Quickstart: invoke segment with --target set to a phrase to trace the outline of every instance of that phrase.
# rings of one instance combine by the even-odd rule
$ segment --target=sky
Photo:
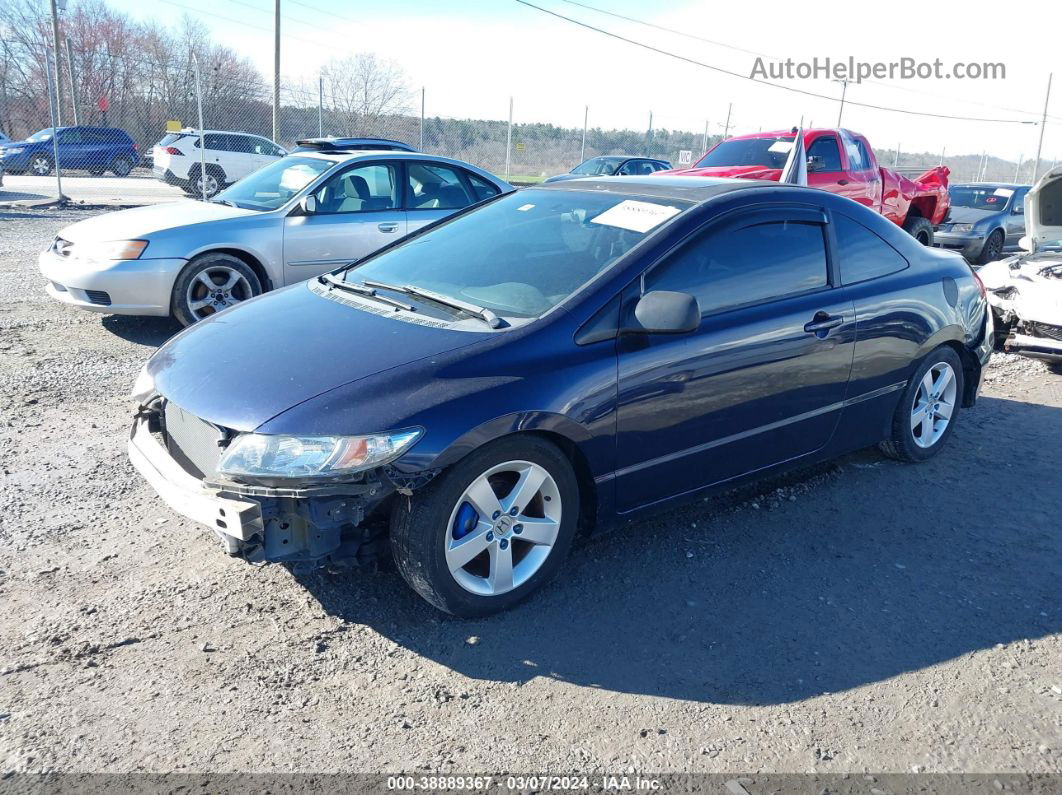
[[[327,60],[367,51],[398,62],[407,75],[415,106],[423,86],[427,115],[504,119],[513,96],[515,121],[581,127],[586,106],[590,125],[645,130],[653,113],[653,127],[722,133],[731,104],[731,135],[807,124],[837,126],[839,103],[755,83],[621,41],[510,0],[281,0],[282,44],[281,71],[286,82],[313,82]],[[905,57],[926,61],[996,63],[1005,64],[1006,79],[887,79],[847,85],[842,125],[865,134],[876,148],[951,155],[988,153],[1011,159],[1034,157],[1041,128],[1036,125],[933,118],[860,107],[852,102],[953,116],[1038,121],[1043,111],[1049,71],[1057,70],[1043,146],[1043,160],[1062,160],[1062,75],[1053,39],[1062,27],[1062,4],[1041,2],[1038,19],[1007,10],[999,1],[955,4],[880,5],[828,0],[799,4],[774,0],[703,2],[680,0],[579,0],[583,6],[563,0],[527,0],[540,7],[649,46],[740,75],[750,75],[758,54],[770,58],[895,61]],[[218,40],[250,58],[267,78],[273,74],[273,0],[108,0],[134,18],[175,25],[186,14],[204,22]],[[827,79],[777,80],[788,87],[839,99],[843,86]],[[586,5],[689,34],[681,35],[599,13]]]

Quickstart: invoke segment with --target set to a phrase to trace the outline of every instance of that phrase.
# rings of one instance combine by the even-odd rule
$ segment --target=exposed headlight
[[[17,154],[21,153],[25,151],[25,147],[9,147],[0,152],[0,155],[13,154]]]
[[[973,227],[973,223],[957,223],[952,225],[951,231],[956,232],[967,232],[971,231]]]
[[[139,373],[134,383],[130,393],[130,399],[142,405],[155,393],[155,384],[153,376],[148,371],[146,363]]]
[[[134,260],[139,258],[148,245],[148,240],[126,240],[124,241],[108,241],[96,243],[75,243],[72,248],[72,254],[79,259],[100,261],[111,260]]]
[[[324,436],[302,437],[249,433],[238,435],[227,448],[218,465],[218,472],[235,476],[287,478],[332,478],[383,465],[397,458],[413,445],[422,434],[422,429],[409,429],[390,433],[361,436]]]

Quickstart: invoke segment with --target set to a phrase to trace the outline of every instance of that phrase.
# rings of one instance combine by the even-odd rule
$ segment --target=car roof
[[[795,188],[801,187],[773,181],[730,178],[702,177],[675,175],[642,175],[644,176],[591,177],[554,182],[533,186],[534,189],[569,191],[591,191],[636,196],[671,199],[700,203],[722,194],[743,189],[772,187]]]
[[[438,155],[433,155],[420,152],[413,152],[390,150],[358,150],[350,152],[344,151],[335,151],[327,150],[304,150],[290,153],[287,157],[307,157],[321,159],[340,164],[362,160],[400,160],[404,161],[413,160],[434,162],[453,166],[467,170],[484,177],[499,185],[508,186],[506,181],[486,170],[467,162]]]

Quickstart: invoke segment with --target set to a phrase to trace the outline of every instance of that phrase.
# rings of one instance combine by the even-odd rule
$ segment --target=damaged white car
[[[1047,361],[1057,368],[1062,368],[1062,165],[1047,172],[1027,195],[1025,207],[1028,234],[1020,242],[1023,253],[987,264],[979,269],[978,274],[986,288],[995,323],[997,349]]]

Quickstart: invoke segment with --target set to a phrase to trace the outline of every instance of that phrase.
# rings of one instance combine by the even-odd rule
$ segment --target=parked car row
[[[559,573],[576,536],[615,527],[651,510],[872,444],[898,460],[924,461],[944,447],[963,408],[974,405],[995,336],[984,287],[961,256],[920,243],[877,207],[826,191],[773,181],[664,173],[578,177],[516,191],[504,181],[468,163],[397,148],[363,150],[360,143],[308,141],[205,201],[134,209],[88,219],[64,229],[39,259],[52,297],[97,312],[172,315],[191,327],[156,351],[137,379],[129,455],[134,465],[170,507],[215,532],[227,553],[254,563],[278,562],[305,567],[369,564],[390,555],[408,584],[432,605],[458,616],[484,615],[513,606]]]

